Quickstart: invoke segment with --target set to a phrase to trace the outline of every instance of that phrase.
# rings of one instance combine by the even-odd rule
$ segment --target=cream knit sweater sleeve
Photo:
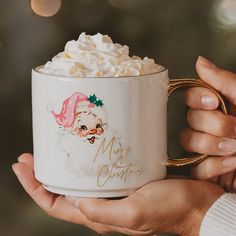
[[[215,202],[208,211],[203,220],[200,231],[200,236],[236,236],[236,194],[225,194]]]

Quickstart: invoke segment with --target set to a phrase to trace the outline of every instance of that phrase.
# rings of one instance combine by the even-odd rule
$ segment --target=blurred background
[[[55,236],[66,235],[70,236],[77,235],[97,235],[97,234],[79,225],[75,225],[50,218],[41,210],[33,202],[25,193],[11,170],[11,166],[21,152],[32,152],[31,91],[31,68],[43,64],[63,49],[65,44],[68,40],[77,39],[81,32],[92,34],[99,32],[110,35],[114,41],[130,46],[130,53],[143,57],[147,56],[152,58],[169,69],[170,78],[189,77],[197,77],[195,70],[195,63],[199,54],[208,58],[218,65],[236,72],[236,0],[230,0],[94,0],[23,0],[19,1],[9,0],[0,0],[0,110],[1,120],[0,124],[1,134],[0,154],[1,158],[0,173],[1,182],[0,207],[0,234],[10,236],[20,235],[29,236],[37,236],[46,235]],[[178,134],[185,125],[184,116],[186,109],[183,104],[182,95],[177,93],[170,99],[169,126],[169,145],[170,155],[179,155],[183,153],[178,144]],[[188,169],[173,170],[170,172],[188,175]]]

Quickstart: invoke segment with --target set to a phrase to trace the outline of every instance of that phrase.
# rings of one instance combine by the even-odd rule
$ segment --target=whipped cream
[[[129,56],[129,47],[125,45],[124,46],[117,43],[113,43],[112,39],[107,35],[97,34],[92,36],[82,33],[79,37],[77,41],[73,40],[66,43],[65,50],[52,58],[52,61],[47,62],[44,66],[39,69],[39,72],[47,74],[78,77],[113,77],[136,76],[155,73],[164,69],[165,68],[157,64],[156,64],[154,60],[147,57],[143,59],[136,56]]]

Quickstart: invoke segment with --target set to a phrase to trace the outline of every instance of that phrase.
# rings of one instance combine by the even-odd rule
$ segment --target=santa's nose
[[[95,129],[91,129],[93,130],[90,130],[89,134],[96,134],[97,132],[97,130]]]

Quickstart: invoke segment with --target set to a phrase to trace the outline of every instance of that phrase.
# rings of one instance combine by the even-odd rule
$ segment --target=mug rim
[[[105,80],[110,79],[118,79],[116,80],[122,79],[139,78],[143,78],[156,75],[159,74],[163,74],[161,73],[165,72],[169,70],[163,66],[162,70],[153,73],[141,75],[137,75],[131,76],[133,75],[128,76],[124,76],[114,77],[115,76],[107,77],[80,77],[74,76],[60,75],[48,74],[40,72],[39,69],[43,67],[43,65],[39,66],[38,66],[32,69],[33,72],[37,74],[48,76],[52,78],[55,77],[68,80],[76,80],[93,79]]]

